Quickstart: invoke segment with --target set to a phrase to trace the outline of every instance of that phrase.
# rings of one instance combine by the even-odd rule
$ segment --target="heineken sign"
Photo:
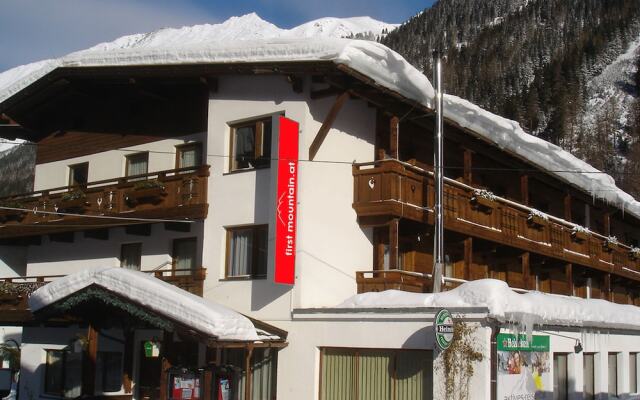
[[[453,339],[454,329],[453,319],[450,313],[447,309],[442,309],[436,314],[435,321],[435,340],[438,346],[442,350],[446,350],[450,345]]]

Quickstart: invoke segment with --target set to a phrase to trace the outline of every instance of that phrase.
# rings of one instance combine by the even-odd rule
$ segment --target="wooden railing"
[[[394,270],[381,270],[377,271],[360,271],[356,272],[356,280],[358,293],[377,292],[388,290],[398,290],[422,293],[429,292],[432,284],[430,278],[424,275],[413,273],[408,271]]]
[[[157,278],[199,296],[203,295],[204,280],[206,279],[206,268],[199,268],[195,269],[166,269],[141,271],[153,275]],[[41,276],[24,276],[0,278],[0,301],[4,296],[7,300],[12,296],[26,296],[40,287],[65,275],[45,275]]]
[[[463,183],[445,178],[443,209],[446,229],[470,236],[484,239],[561,260],[565,262],[589,267],[635,280],[640,280],[640,261],[629,245],[611,242],[608,238],[593,232],[576,232],[572,223],[550,215],[539,216],[526,206],[504,198],[488,196],[489,198],[477,195],[476,189]],[[395,160],[385,160],[372,163],[353,165],[354,187],[354,208],[362,225],[376,225],[392,218],[405,218],[433,225],[434,181],[432,172]]]
[[[9,238],[88,229],[92,226],[114,226],[142,222],[132,220],[136,218],[159,219],[201,219],[206,217],[207,209],[207,178],[209,174],[209,165],[199,167],[169,170],[93,182],[80,186],[71,186],[48,189],[0,199],[0,238]]]

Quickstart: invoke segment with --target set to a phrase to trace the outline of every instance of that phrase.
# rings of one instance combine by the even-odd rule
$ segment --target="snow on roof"
[[[116,267],[105,267],[91,270],[85,270],[56,280],[38,289],[29,298],[29,306],[34,312],[59,301],[91,285],[96,285],[147,308],[160,315],[181,323],[188,327],[221,340],[242,341],[255,341],[264,339],[264,335],[260,335],[250,320],[244,316],[226,307],[206,300],[198,296],[185,291],[145,273]]]
[[[343,64],[358,72],[371,78],[380,85],[431,108],[434,92],[432,85],[426,77],[397,53],[376,42],[344,39],[322,38],[303,39],[277,38],[257,40],[215,41],[208,35],[187,27],[168,31],[151,39],[138,35],[134,35],[55,59],[18,67],[0,74],[0,102],[4,101],[57,68],[70,67],[169,65],[269,62],[330,61],[336,64]],[[517,122],[500,117],[456,96],[445,95],[445,118],[457,124],[489,142],[521,158],[595,197],[600,198],[625,210],[640,218],[640,203],[617,187],[612,177],[597,170],[559,147],[526,133]]]
[[[466,282],[453,290],[434,294],[411,293],[395,290],[389,290],[382,292],[357,294],[336,307],[348,309],[433,307],[463,308],[468,307],[487,307],[489,316],[503,323],[517,323],[528,331],[536,325],[623,329],[640,330],[640,307],[617,304],[598,299],[588,299],[535,292],[519,294],[510,289],[504,281],[489,279]]]

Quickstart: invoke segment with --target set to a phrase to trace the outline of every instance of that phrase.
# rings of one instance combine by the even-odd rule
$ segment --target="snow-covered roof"
[[[539,292],[517,293],[510,289],[504,281],[489,279],[484,279],[465,283],[452,290],[435,294],[412,293],[395,290],[357,294],[336,307],[344,309],[441,307],[451,308],[482,307],[488,308],[488,316],[504,323],[515,323],[528,330],[537,325],[640,330],[640,307],[617,304],[598,299],[585,299]]]
[[[29,298],[29,305],[33,313],[91,286],[98,286],[136,304],[144,307],[159,315],[180,323],[196,331],[224,341],[258,341],[270,337],[262,331],[257,330],[252,322],[246,317],[228,308],[204,299],[147,274],[117,267],[105,267],[96,269],[85,270],[56,280],[35,291]]]
[[[425,76],[394,51],[376,42],[344,39],[322,38],[293,39],[289,38],[277,38],[257,40],[217,41],[192,29],[182,28],[149,40],[137,37],[130,40],[119,39],[111,43],[103,44],[59,58],[18,67],[0,74],[0,104],[57,68],[76,67],[177,65],[184,64],[223,64],[269,62],[327,61],[345,65],[357,72],[369,77],[378,84],[407,98],[431,108],[434,92],[432,85]],[[597,170],[559,147],[524,132],[518,123],[498,116],[456,96],[445,95],[445,119],[467,129],[472,133],[594,196],[617,206],[640,218],[640,203],[617,187],[612,177]]]

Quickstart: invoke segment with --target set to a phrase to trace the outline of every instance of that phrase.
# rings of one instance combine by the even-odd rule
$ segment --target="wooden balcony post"
[[[565,276],[567,280],[568,286],[568,291],[567,295],[572,296],[574,295],[574,286],[573,275],[572,271],[573,271],[571,263],[567,263],[566,265],[565,263]]]
[[[389,269],[399,269],[399,220],[400,219],[396,218],[391,220],[389,224]]]
[[[521,200],[524,205],[529,205],[529,179],[528,175],[521,175],[520,182],[521,196]]]
[[[603,291],[603,297],[605,300],[612,301],[611,280],[611,274],[607,272],[604,276],[604,283],[602,293]]]
[[[611,236],[611,223],[610,214],[608,211],[604,213],[603,218],[603,226],[604,232],[602,233],[606,236]]]
[[[123,364],[123,388],[126,394],[132,393],[133,377],[133,363],[134,359],[133,355],[134,349],[134,331],[130,329],[125,329],[124,331],[125,341],[124,345]]]
[[[525,287],[522,289],[531,290],[532,286],[531,278],[530,263],[530,253],[528,252],[524,252],[521,257],[523,280],[523,282]]]
[[[473,179],[472,170],[472,166],[473,154],[471,150],[465,148],[464,151],[464,159],[463,164],[464,162],[463,171],[463,177],[464,181],[468,184],[472,183],[472,177]]]
[[[399,159],[399,119],[396,115],[390,118],[390,156],[395,159]]]
[[[572,198],[571,194],[567,193],[564,197],[564,219],[567,221],[572,222]]]
[[[473,259],[473,237],[467,237],[464,241],[464,280],[471,280],[471,271]]]

